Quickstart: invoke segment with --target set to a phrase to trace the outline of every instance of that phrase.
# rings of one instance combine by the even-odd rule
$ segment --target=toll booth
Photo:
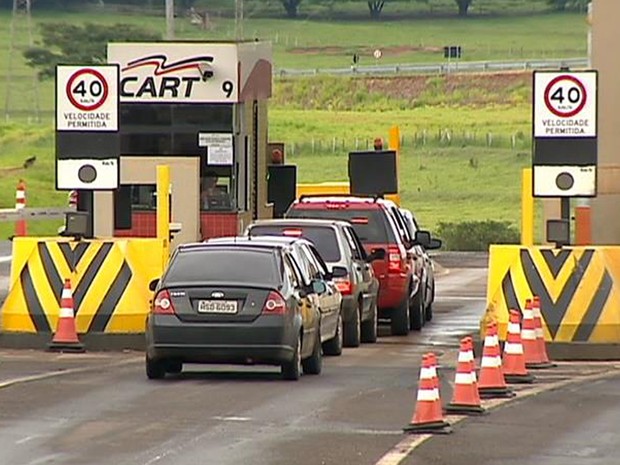
[[[171,222],[180,226],[170,245],[239,233],[254,219],[273,217],[273,208],[267,200],[267,167],[269,159],[267,152],[267,103],[272,91],[272,54],[270,43],[255,41],[225,42],[109,43],[107,53],[108,64],[119,65],[119,129],[120,145],[119,168],[119,188],[112,191],[79,192],[79,196],[86,198],[92,194],[92,202],[78,202],[78,208],[93,211],[92,228],[95,237],[156,237],[156,165],[168,165],[170,169],[170,188]]]

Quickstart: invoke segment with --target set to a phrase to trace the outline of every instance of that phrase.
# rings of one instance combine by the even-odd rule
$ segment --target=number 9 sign
[[[102,74],[94,69],[87,68],[80,70],[71,76],[66,85],[66,93],[67,97],[73,106],[82,111],[92,111],[101,107],[105,102],[108,96],[108,85],[106,80]]]

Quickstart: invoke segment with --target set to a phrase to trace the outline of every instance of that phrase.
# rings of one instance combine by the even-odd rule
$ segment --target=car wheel
[[[323,344],[323,351],[325,355],[338,356],[342,354],[343,344],[343,324],[342,315],[339,313],[336,333],[334,337]]]
[[[146,359],[146,372],[148,379],[164,379],[166,372],[166,368],[165,361],[161,360],[152,359],[147,356]]]
[[[361,338],[362,342],[367,343],[375,343],[377,339],[377,327],[378,313],[376,301],[375,300],[371,313],[371,317],[369,320],[362,322],[361,329]]]
[[[409,331],[410,320],[409,315],[410,310],[409,305],[410,299],[407,297],[393,312],[391,318],[391,329],[392,335],[401,336],[408,335]]]
[[[284,363],[281,367],[281,371],[283,379],[295,381],[299,379],[301,375],[301,335],[298,335],[297,341],[294,350],[294,354],[293,359],[289,362]]]
[[[317,332],[317,337],[315,341],[313,351],[310,357],[302,360],[303,373],[305,374],[316,375],[320,374],[322,369],[322,349],[320,340],[320,336]]]
[[[420,288],[412,300],[410,308],[409,318],[410,320],[410,329],[418,331],[422,329],[425,320],[424,315],[424,300],[421,294],[422,290]]]
[[[361,335],[360,313],[361,309],[361,303],[360,301],[351,321],[345,322],[344,327],[344,347],[357,347],[360,345]]]
[[[182,372],[183,364],[182,362],[178,361],[169,361],[167,364],[166,368],[166,372],[169,373],[174,374],[178,374]]]

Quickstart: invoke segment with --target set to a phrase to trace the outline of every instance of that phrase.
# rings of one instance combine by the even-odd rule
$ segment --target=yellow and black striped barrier
[[[61,294],[65,278],[71,279],[77,332],[83,335],[144,334],[145,319],[150,307],[151,292],[148,287],[150,280],[161,277],[163,270],[164,243],[157,239],[139,239],[75,240],[59,238],[18,237],[13,240],[12,261],[9,292],[1,310],[1,334],[38,334],[48,336],[55,331],[59,312]]]
[[[486,310],[480,328],[485,328],[488,321],[493,320],[498,322],[501,341],[505,339],[510,309],[522,310],[527,299],[535,295],[540,297],[545,339],[550,344],[562,344],[574,347],[581,345],[620,345],[620,247],[587,246],[556,249],[549,247],[527,247],[515,245],[492,245],[490,249]],[[570,355],[570,347],[565,351]]]

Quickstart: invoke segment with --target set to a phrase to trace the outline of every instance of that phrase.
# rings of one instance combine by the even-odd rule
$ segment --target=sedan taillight
[[[168,290],[161,290],[155,298],[153,305],[152,314],[162,314],[171,315],[175,314],[175,310],[170,297]]]
[[[402,273],[405,269],[405,258],[399,246],[388,246],[388,272],[393,273]]]
[[[352,285],[350,280],[345,278],[336,278],[335,280],[334,278],[334,283],[342,295],[350,295],[352,292]]]
[[[279,292],[275,291],[271,291],[268,296],[262,310],[262,314],[275,315],[282,315],[286,313],[286,303],[283,297]]]

